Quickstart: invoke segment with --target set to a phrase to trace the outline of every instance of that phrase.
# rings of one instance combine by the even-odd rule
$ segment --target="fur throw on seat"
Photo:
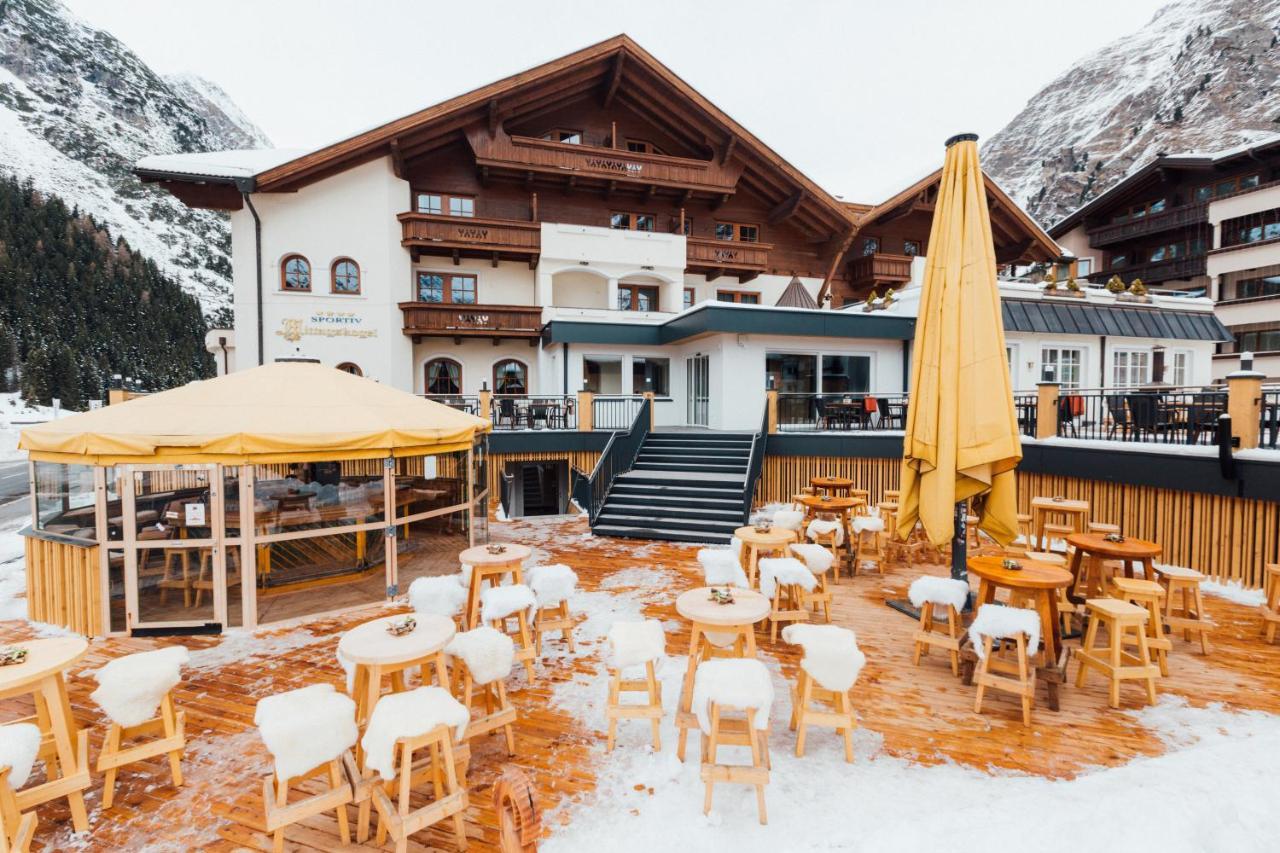
[[[455,635],[445,648],[447,655],[461,659],[466,665],[475,683],[482,685],[507,677],[510,673],[514,660],[514,641],[510,636],[488,626],[481,627]]]
[[[835,555],[824,546],[812,543],[794,543],[789,546],[792,554],[804,561],[810,571],[816,574],[820,574],[830,569],[834,563]]]
[[[611,651],[611,665],[618,669],[639,665],[661,658],[665,653],[665,635],[661,621],[649,619],[639,622],[617,622],[612,625],[607,635]]]
[[[824,689],[842,693],[849,690],[856,681],[866,661],[865,655],[858,648],[854,631],[834,625],[791,624],[785,627],[782,633],[784,642],[802,647],[804,652],[800,667]]]
[[[704,661],[697,666],[692,704],[702,732],[710,733],[709,703],[714,702],[721,706],[741,709],[752,708],[756,710],[755,727],[759,730],[768,729],[774,693],[770,672],[761,661],[749,658],[725,658]]]
[[[774,513],[772,519],[774,526],[784,529],[791,530],[799,532],[803,527],[805,512],[787,509],[782,509]]]
[[[471,564],[462,563],[460,566],[460,573],[456,576],[463,587],[469,589],[473,572],[473,568]]]
[[[460,575],[446,575],[448,576],[420,577],[411,582],[408,592],[409,601],[415,612],[422,614],[437,615],[449,618],[455,618],[462,610],[467,598],[467,588],[460,583]]]
[[[817,585],[816,577],[803,562],[791,557],[765,558],[759,561],[759,588],[761,593],[771,600],[774,596],[778,585],[797,585],[806,591],[812,591]]]
[[[969,635],[979,657],[985,657],[983,638],[989,637],[995,640],[1012,638],[1019,634],[1027,634],[1027,656],[1035,654],[1039,647],[1041,623],[1040,615],[1033,610],[996,604],[983,604],[969,629]]]
[[[702,567],[706,585],[713,586],[733,585],[742,588],[748,588],[748,581],[738,556],[730,550],[706,548],[698,551],[697,558]]]
[[[302,775],[319,766],[337,758],[357,742],[359,734],[355,718],[355,703],[347,696],[336,692],[331,684],[318,684],[266,697],[257,703],[254,721],[267,748],[274,758],[277,777],[285,780]]]
[[[42,737],[40,729],[35,725],[28,723],[17,723],[0,726],[0,767],[10,767],[8,783],[15,791],[25,785],[28,779],[41,743]]]
[[[376,771],[385,781],[396,777],[395,757],[397,740],[411,738],[426,734],[441,725],[451,727],[454,743],[462,741],[471,713],[444,688],[428,686],[401,693],[395,693],[382,697],[375,707],[361,742],[367,766]]]
[[[537,566],[528,570],[526,577],[537,602],[537,607],[543,608],[555,606],[566,600],[575,592],[578,578],[571,568],[563,564],[552,564],[543,566]]]
[[[487,623],[515,615],[522,611],[530,611],[536,607],[536,601],[532,590],[523,583],[491,587],[484,590],[481,595],[482,621]]]
[[[843,526],[840,520],[824,519],[813,519],[806,529],[806,536],[812,540],[820,537],[824,537],[834,532],[836,545],[842,545],[844,538]]]
[[[908,597],[913,607],[920,608],[926,603],[954,607],[958,612],[963,610],[970,590],[967,582],[947,577],[923,576],[914,581],[909,588]]]
[[[883,532],[885,529],[885,523],[882,518],[875,516],[856,516],[852,519],[851,528],[853,534],[858,535],[865,532]]]
[[[188,662],[189,654],[185,646],[172,646],[161,649],[132,654],[112,660],[94,673],[100,686],[90,695],[113,722],[126,728],[138,725],[155,717],[162,698],[181,681],[181,667]]]

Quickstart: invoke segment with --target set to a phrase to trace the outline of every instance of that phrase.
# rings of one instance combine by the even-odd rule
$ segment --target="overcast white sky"
[[[601,0],[522,2],[437,2],[393,0],[63,0],[83,19],[116,35],[159,72],[193,71],[219,84],[280,147],[314,147],[498,79],[623,31],[825,188],[850,200],[874,202],[941,163],[945,137],[968,130],[989,137],[1006,124],[1032,95],[1085,54],[1145,24],[1164,0],[913,0],[826,2],[651,0],[623,4]]]

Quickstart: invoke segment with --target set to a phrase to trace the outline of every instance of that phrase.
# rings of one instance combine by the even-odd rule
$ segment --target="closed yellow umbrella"
[[[963,575],[964,519],[958,503],[972,498],[980,528],[1004,545],[1013,540],[1017,531],[1015,470],[1022,453],[1007,361],[990,220],[975,134],[964,134],[949,139],[932,225],[912,359],[910,401],[905,429],[898,531],[906,537],[920,520],[930,541],[937,546],[956,535],[952,575]]]

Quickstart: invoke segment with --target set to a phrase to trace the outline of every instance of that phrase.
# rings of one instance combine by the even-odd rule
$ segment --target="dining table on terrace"
[[[1149,581],[1158,581],[1154,568],[1154,560],[1162,555],[1162,548],[1158,543],[1133,537],[1099,533],[1076,533],[1068,535],[1066,542],[1075,550],[1069,567],[1073,578],[1072,590],[1084,586],[1084,596],[1078,600],[1104,595],[1106,585],[1103,576],[1103,562],[1108,561],[1119,561],[1126,578],[1135,578],[1135,567],[1140,565],[1142,577]]]
[[[505,580],[515,584],[523,584],[523,563],[532,555],[532,548],[521,544],[508,542],[476,545],[460,552],[458,556],[460,564],[472,566],[465,612],[465,624],[468,629],[479,627],[481,590],[483,583],[487,582],[492,585],[499,585]]]
[[[433,673],[439,685],[448,690],[449,684],[444,649],[455,634],[456,628],[453,619],[433,614],[411,613],[414,624],[411,630],[397,634],[388,629],[407,618],[403,614],[380,617],[360,624],[344,633],[338,643],[338,656],[353,667],[353,695],[357,708],[357,723],[363,728],[368,721],[381,695],[384,678],[389,680],[392,692],[402,692],[406,689],[405,671],[413,667],[421,667],[421,680],[424,685],[430,684]]]

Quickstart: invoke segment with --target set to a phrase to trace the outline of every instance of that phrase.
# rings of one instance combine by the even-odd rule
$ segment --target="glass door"
[[[708,426],[709,422],[709,355],[697,355],[687,360],[687,421],[689,425]]]
[[[226,622],[227,597],[225,532],[223,522],[222,480],[217,465],[180,465],[176,466],[122,466],[121,514],[118,520],[123,537],[127,626],[132,633],[176,634],[219,631]]]

